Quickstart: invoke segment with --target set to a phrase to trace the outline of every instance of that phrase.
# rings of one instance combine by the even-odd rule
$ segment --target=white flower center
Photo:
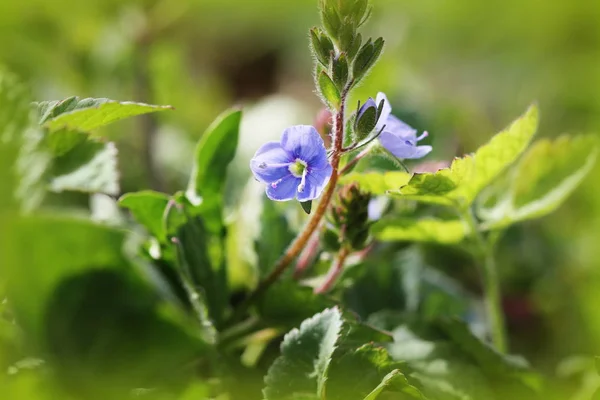
[[[296,159],[293,163],[288,166],[289,170],[295,178],[301,178],[301,182],[298,187],[298,192],[303,192],[305,187],[306,181],[306,175],[308,171],[306,162],[300,159]]]

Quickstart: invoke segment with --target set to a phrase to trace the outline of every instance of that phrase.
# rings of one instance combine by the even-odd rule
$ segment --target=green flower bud
[[[371,197],[370,193],[361,191],[357,183],[353,183],[343,187],[340,191],[338,196],[332,208],[329,220],[332,225],[339,233],[339,241],[342,245],[355,250],[360,250],[366,246],[369,236],[369,230],[368,207]]]

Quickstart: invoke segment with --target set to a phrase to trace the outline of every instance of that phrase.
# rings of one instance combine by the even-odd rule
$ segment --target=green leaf
[[[325,71],[319,73],[317,82],[318,86],[319,92],[325,104],[332,110],[336,110],[340,107],[341,101],[341,96],[338,88],[336,85]]]
[[[579,135],[575,136],[563,136],[553,140],[545,139],[539,141],[532,146],[513,171],[512,179],[497,187],[490,189],[487,194],[498,193],[496,204],[492,206],[483,204],[478,211],[479,216],[485,220],[483,225],[485,229],[500,229],[512,224],[525,220],[536,218],[546,215],[557,209],[579,185],[591,170],[595,164],[598,152],[597,139],[591,135]]]
[[[160,106],[141,103],[129,102],[120,102],[103,98],[94,99],[92,98],[80,99],[76,97],[72,97],[62,101],[55,101],[38,103],[38,107],[40,111],[40,123],[51,131],[64,130],[88,132],[126,118],[150,113],[172,109],[172,106]]]
[[[49,216],[39,216],[13,220],[10,225],[2,227],[11,233],[11,239],[0,238],[0,262],[4,267],[2,271],[3,277],[8,280],[7,290],[13,307],[18,315],[21,326],[33,336],[34,340],[41,340],[45,308],[52,293],[60,282],[68,277],[94,269],[103,268],[122,268],[128,264],[121,252],[124,238],[124,232],[104,226],[94,224],[88,221]],[[31,250],[31,244],[35,242],[35,251]]]
[[[162,193],[151,191],[142,191],[140,192],[130,193],[126,194],[119,199],[120,206],[129,209],[134,218],[147,229],[150,234],[162,241],[166,240],[166,231],[163,221],[163,217],[170,197]]]
[[[76,146],[84,142],[88,139],[88,135],[79,131],[61,130],[55,131],[47,132],[44,143],[50,151],[54,157],[58,157],[64,155]]]
[[[220,115],[217,119],[203,134],[196,148],[194,164],[186,195],[194,205],[202,204],[207,213],[216,213],[217,219],[221,219],[223,195],[228,166],[235,156],[238,143],[241,114],[240,110],[229,110]]]
[[[29,101],[30,95],[28,90],[19,80],[15,75],[0,68],[0,143],[15,139],[23,134],[23,130],[29,123],[29,112],[30,108]]]
[[[399,190],[396,194],[406,195],[407,199],[456,207],[467,208],[471,205],[479,193],[489,185],[519,157],[528,146],[537,129],[538,119],[538,106],[532,105],[525,114],[514,122],[507,128],[493,137],[488,143],[477,150],[474,155],[455,159],[449,169],[443,169],[434,173],[415,174],[407,185]]]
[[[265,379],[266,386],[263,392],[265,400],[304,399],[312,399],[323,398],[325,382],[327,378],[327,372],[342,326],[342,315],[337,308],[326,310],[303,322],[299,329],[295,329],[285,335],[281,348],[282,355],[276,359],[270,368]]]
[[[169,215],[180,215],[181,219],[166,217],[167,223],[167,232],[176,231],[174,245],[180,255],[178,261],[180,272],[186,276],[192,286],[193,291],[202,293],[206,301],[209,316],[217,327],[223,319],[228,300],[227,273],[223,237],[212,232],[201,217],[191,215],[186,206],[180,205],[170,208]],[[170,226],[175,223],[177,227]]]
[[[397,218],[388,220],[384,219],[377,222],[372,226],[371,231],[375,238],[381,241],[403,241],[426,242],[435,242],[445,244],[453,244],[460,243],[468,233],[468,228],[461,220],[440,220],[429,218],[418,219],[406,218]]]
[[[399,392],[407,395],[411,398],[421,399],[425,399],[421,392],[415,387],[409,383],[405,375],[401,371],[396,369],[387,374],[382,380],[380,384],[363,399],[366,400],[375,400],[384,392]]]
[[[334,302],[324,296],[315,296],[311,287],[300,286],[296,281],[290,280],[283,280],[271,286],[258,303],[258,310],[262,318],[278,326],[282,325],[289,326],[297,326],[304,320],[320,312],[326,308],[335,306]]]
[[[258,269],[261,278],[266,276],[271,270],[295,236],[293,230],[291,229],[287,220],[276,203],[262,196],[263,207],[260,219],[260,231],[255,243],[255,248],[258,259]]]
[[[323,66],[328,67],[331,58],[331,54],[334,50],[334,46],[331,40],[328,36],[324,34],[322,30],[318,28],[313,28],[310,30],[311,48],[313,53],[317,59]]]
[[[28,92],[14,75],[0,68],[0,194],[0,218],[3,213],[10,215],[17,206],[15,195],[18,186],[21,190],[21,198],[31,201],[32,197],[28,196],[30,191],[31,185],[35,183],[38,172],[36,168],[39,164],[33,163],[28,166],[26,162],[22,162],[17,166],[18,172],[14,170],[22,138],[31,124],[29,99]],[[28,180],[22,179],[18,183],[19,174],[22,178],[28,176],[32,178]],[[0,219],[0,227],[4,225]]]
[[[326,388],[327,399],[336,400],[356,399],[361,400],[368,397],[375,387],[381,384],[388,373],[398,368],[406,368],[405,364],[393,361],[385,349],[372,343],[369,343],[342,353],[337,350],[329,367]],[[407,385],[403,388],[406,394],[410,394],[410,398],[422,399],[418,390],[405,379]]]
[[[378,60],[383,50],[384,44],[384,40],[380,37],[373,42],[370,38],[357,53],[353,66],[353,77],[355,85],[361,81],[368,73]]]
[[[50,172],[49,189],[54,192],[71,191],[78,191],[90,193],[104,193],[110,195],[116,195],[120,192],[119,183],[119,173],[117,163],[117,150],[113,142],[104,143],[87,140],[78,144],[67,153],[55,159]]]
[[[473,359],[486,375],[492,376],[498,378],[516,379],[535,390],[541,389],[541,381],[540,376],[536,374],[530,369],[525,360],[519,357],[509,356],[502,355],[490,346],[482,341],[473,334],[466,324],[459,320],[454,318],[451,319],[447,318],[439,321],[438,323],[442,330],[456,343],[463,353],[468,355]]]
[[[347,56],[343,53],[336,58],[332,60],[333,66],[332,70],[333,74],[332,75],[334,83],[335,83],[340,91],[343,91],[348,81],[349,72],[348,61]]]
[[[369,192],[375,195],[382,195],[391,190],[397,190],[401,187],[409,182],[411,175],[404,172],[393,171],[391,172],[378,172],[356,173],[351,173],[340,178],[339,184],[343,185],[355,182],[359,184],[361,190]]]
[[[308,201],[302,202],[300,202],[300,204],[303,210],[306,214],[310,215],[312,208],[312,200]]]
[[[185,367],[207,353],[208,346],[196,337],[196,332],[181,325],[182,319],[167,303],[160,301],[155,292],[138,279],[113,269],[91,269],[65,279],[57,286],[47,304],[44,321],[45,354],[63,382],[77,382],[74,389],[79,394],[76,398],[122,398],[122,393],[138,387],[166,388],[175,385],[185,385],[193,376],[194,368]]]

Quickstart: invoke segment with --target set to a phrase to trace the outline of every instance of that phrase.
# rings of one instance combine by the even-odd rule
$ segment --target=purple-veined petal
[[[391,116],[392,108],[385,94],[380,91],[377,96],[375,101],[378,107],[382,100],[384,100],[383,108],[376,127],[377,132],[381,131],[384,125],[387,125],[387,119]]]
[[[310,168],[306,176],[304,188],[302,192],[298,192],[297,195],[298,200],[303,202],[315,199],[319,197],[323,191],[325,187],[329,181],[333,169],[330,165],[326,165],[325,168],[317,169]]]
[[[379,137],[381,144],[385,148],[390,152],[396,157],[400,159],[408,159],[412,158],[416,147],[408,141],[401,138],[389,132],[384,131]]]
[[[272,183],[282,178],[290,173],[288,166],[294,161],[294,159],[291,154],[282,148],[281,144],[277,142],[268,142],[259,148],[250,162],[250,167],[256,179],[264,183]]]
[[[417,130],[413,128],[396,117],[392,115],[390,115],[387,120],[386,123],[385,131],[393,134],[404,140],[417,141]]]
[[[301,179],[297,178],[290,174],[282,178],[278,181],[268,184],[266,190],[267,197],[272,200],[277,201],[286,201],[293,200],[296,196],[297,192]]]
[[[298,158],[306,162],[310,168],[323,168],[328,164],[327,153],[322,138],[314,127],[306,125],[298,125],[286,129],[282,134],[281,145],[285,150],[292,154],[294,158]]]
[[[432,150],[432,146],[426,145],[422,145],[424,146],[416,146],[413,154],[411,158],[414,159],[418,159],[423,157],[430,153]]]

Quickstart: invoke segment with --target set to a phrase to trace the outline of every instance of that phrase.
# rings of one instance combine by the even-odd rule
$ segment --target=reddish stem
[[[322,285],[314,289],[314,294],[320,294],[324,293],[328,291],[334,286],[337,281],[343,270],[344,264],[350,252],[346,247],[342,247],[339,252],[326,277]]]

